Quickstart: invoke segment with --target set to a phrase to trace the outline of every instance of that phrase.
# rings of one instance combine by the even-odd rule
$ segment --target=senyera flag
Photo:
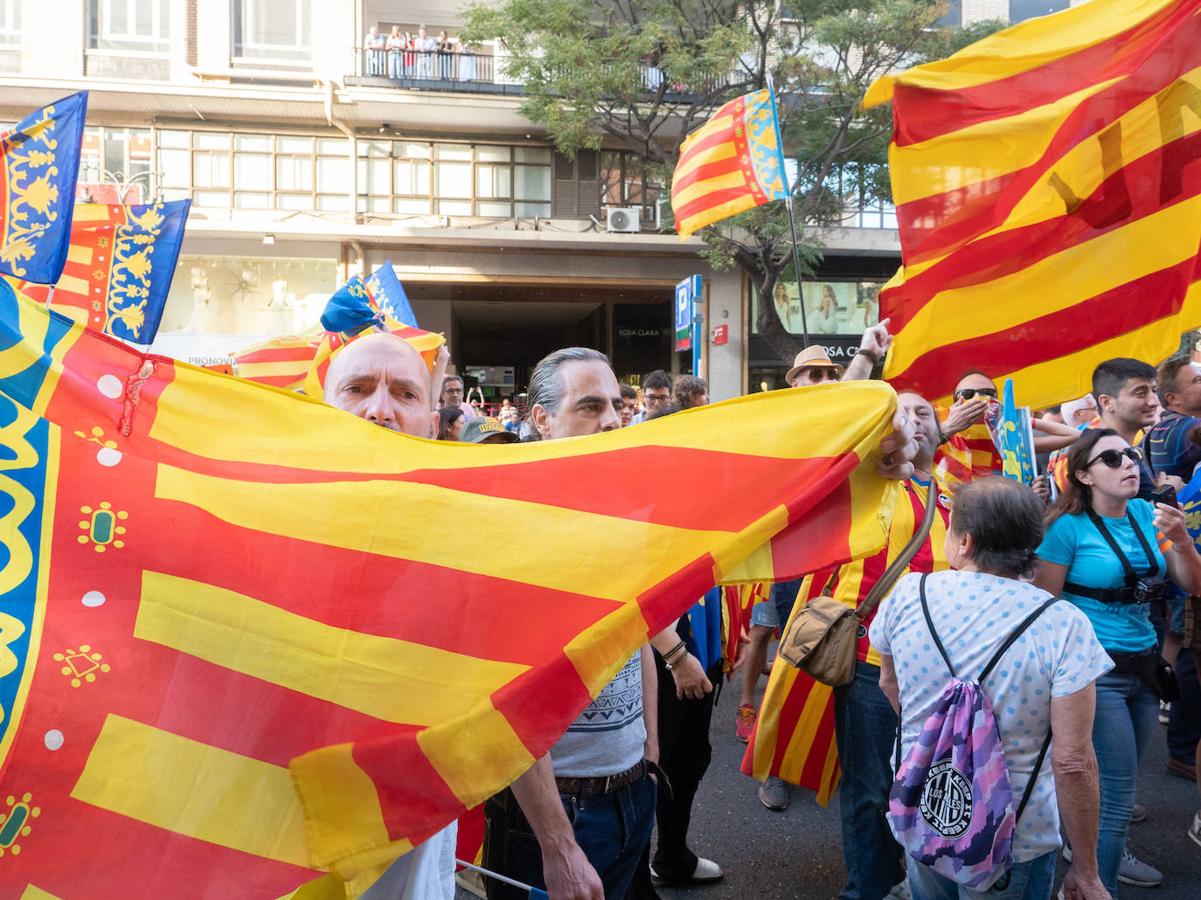
[[[788,189],[777,110],[773,90],[766,88],[737,98],[720,107],[703,126],[689,134],[681,146],[679,158],[672,177],[671,200],[677,231],[683,237],[705,227],[773,200],[786,199]]]
[[[754,395],[592,437],[498,447],[427,441],[395,433],[309,399],[141,352],[24,299],[0,283],[0,405],[4,405],[0,489],[12,499],[5,517],[0,686],[0,802],[8,797],[0,882],[20,894],[72,897],[278,897],[329,869],[360,887],[382,866],[522,774],[631,654],[719,581],[774,580],[882,547],[896,485],[875,475],[877,443],[888,430],[896,395],[879,381]],[[641,468],[665,470],[701,490],[650,487],[624,476]],[[639,566],[614,566],[612,560],[636,556]]]
[[[318,323],[302,334],[276,336],[244,347],[230,355],[234,374],[243,379],[284,389],[295,390],[301,389],[325,333]]]
[[[389,263],[367,279],[356,275],[331,296],[321,316],[321,324],[325,329],[306,374],[303,387],[305,393],[318,399],[322,396],[326,373],[334,357],[353,340],[372,331],[387,331],[405,340],[419,352],[432,371],[435,367],[438,351],[446,342],[442,334],[425,331],[396,319],[391,312],[397,311],[397,300],[402,297],[406,308],[408,301]],[[415,320],[410,306],[408,316]]]
[[[182,200],[150,205],[76,204],[65,268],[53,288],[19,280],[14,286],[29,298],[49,303],[58,311],[89,328],[148,346],[157,333],[178,259],[191,200]]]
[[[0,136],[0,273],[40,284],[52,284],[57,281],[66,263],[88,94],[80,91],[34,112],[19,122],[12,131]]]
[[[867,106],[893,100],[895,130],[890,153],[892,185],[902,245],[903,268],[881,294],[881,315],[891,318],[896,337],[884,374],[895,384],[934,399],[949,395],[958,377],[969,368],[982,369],[998,380],[1012,376],[1019,402],[1037,408],[1083,395],[1096,363],[1118,355],[1158,362],[1176,349],[1182,332],[1201,326],[1201,164],[1201,0],[1094,0],[1051,16],[1027,21],[974,44],[949,58],[881,79],[867,92]]]

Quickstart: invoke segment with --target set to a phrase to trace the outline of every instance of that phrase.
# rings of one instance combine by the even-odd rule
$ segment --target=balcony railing
[[[440,53],[432,51],[381,50],[363,48],[359,53],[359,71],[362,85],[390,84],[397,87],[432,90],[501,93],[521,93],[521,85],[509,82],[496,65],[497,58],[491,55],[471,53]]]
[[[519,94],[524,92],[524,87],[505,72],[504,57],[473,53],[448,53],[360,48],[358,52],[358,77],[349,81],[366,86],[392,86],[410,89],[490,93]],[[670,102],[685,102],[701,94],[717,93],[724,87],[738,83],[739,76],[732,74],[725,78],[711,79],[698,86],[665,82],[665,76],[657,66],[642,65],[639,74],[641,88],[649,95],[663,91],[664,99]]]

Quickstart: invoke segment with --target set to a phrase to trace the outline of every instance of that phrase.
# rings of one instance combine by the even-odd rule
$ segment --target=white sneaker
[[[690,881],[692,883],[709,883],[719,881],[724,877],[723,872],[719,865],[715,862],[704,858],[698,858],[697,864]]]
[[[1170,721],[1171,708],[1172,704],[1169,702],[1160,701],[1159,706],[1158,720],[1161,725],[1168,725]]]
[[[1201,847],[1201,812],[1197,812],[1194,817],[1193,822],[1187,833],[1189,838],[1197,845]]]

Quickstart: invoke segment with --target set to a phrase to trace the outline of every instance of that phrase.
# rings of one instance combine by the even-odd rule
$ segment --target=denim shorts
[[[802,579],[796,579],[772,584],[769,599],[754,606],[751,615],[751,624],[775,629],[779,629],[787,622],[800,590]]]

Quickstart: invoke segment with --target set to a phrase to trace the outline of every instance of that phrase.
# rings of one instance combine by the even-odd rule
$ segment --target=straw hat
[[[788,372],[785,377],[786,382],[791,384],[793,379],[802,369],[811,368],[830,368],[836,371],[837,377],[841,377],[845,367],[833,362],[829,357],[824,347],[817,345],[810,345],[796,355],[793,366]]]

